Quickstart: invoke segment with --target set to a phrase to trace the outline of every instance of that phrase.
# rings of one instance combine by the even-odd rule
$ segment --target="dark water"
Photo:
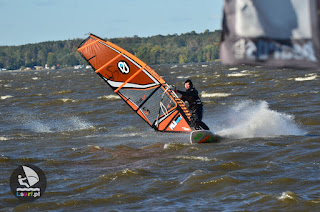
[[[184,80],[190,77],[201,94],[205,107],[205,121],[213,131],[228,138],[217,144],[190,145],[188,134],[168,134],[155,132],[124,103],[111,90],[97,75],[90,70],[7,72],[0,72],[0,124],[0,141],[1,145],[0,166],[0,208],[4,211],[46,210],[69,211],[212,211],[262,211],[266,210],[301,211],[314,211],[320,208],[320,110],[319,77],[317,71],[295,70],[271,70],[261,67],[227,67],[216,63],[187,65],[165,65],[152,67],[169,83],[174,84],[182,89]],[[38,166],[45,172],[48,182],[46,193],[39,199],[31,203],[22,202],[13,196],[9,187],[9,178],[14,169],[23,164],[32,164]]]

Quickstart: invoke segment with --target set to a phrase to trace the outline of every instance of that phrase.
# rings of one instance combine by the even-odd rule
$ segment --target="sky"
[[[90,32],[100,37],[108,38],[131,37],[135,35],[142,37],[146,37],[157,35],[179,34],[194,31],[198,33],[203,32],[207,29],[211,31],[221,29],[223,0],[125,0],[23,0],[0,0],[0,27],[1,31],[0,36],[0,46],[9,45],[20,45],[50,41],[65,40],[79,38],[86,38]]]

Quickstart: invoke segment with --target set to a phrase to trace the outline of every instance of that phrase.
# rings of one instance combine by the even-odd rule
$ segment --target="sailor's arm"
[[[184,96],[192,96],[197,97],[198,95],[197,91],[196,90],[186,91],[177,90],[177,92],[183,95]]]

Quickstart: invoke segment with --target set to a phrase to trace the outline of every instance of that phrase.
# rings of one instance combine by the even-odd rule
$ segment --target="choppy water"
[[[0,141],[1,145],[0,166],[0,209],[7,211],[13,210],[22,211],[30,209],[68,211],[110,210],[129,211],[249,211],[274,210],[297,211],[305,210],[314,211],[320,209],[320,87],[318,72],[310,70],[271,70],[261,67],[228,67],[215,63],[203,64],[177,65],[164,65],[152,67],[169,83],[174,84],[182,89],[184,80],[190,77],[201,94],[205,107],[205,121],[213,131],[228,138],[218,143],[198,145],[190,145],[188,134],[168,134],[155,132],[124,104],[96,74],[89,70],[6,72],[0,72]],[[9,187],[9,178],[14,169],[23,164],[33,164],[41,168],[46,174],[48,185],[44,196],[32,203],[22,202],[13,196]]]

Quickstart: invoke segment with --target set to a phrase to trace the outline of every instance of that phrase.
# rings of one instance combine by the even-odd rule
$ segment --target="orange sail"
[[[88,38],[81,43],[78,50],[85,59],[92,67],[95,71],[138,115],[152,127],[157,131],[168,132],[191,132],[190,121],[190,114],[184,104],[157,73],[146,64],[130,53],[110,42],[91,34]]]

